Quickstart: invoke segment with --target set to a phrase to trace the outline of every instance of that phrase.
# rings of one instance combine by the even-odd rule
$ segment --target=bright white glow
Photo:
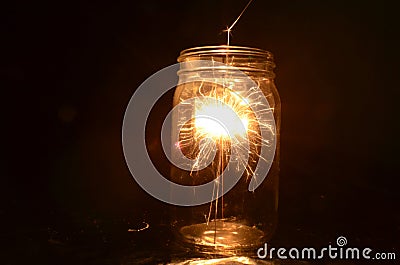
[[[201,105],[196,111],[195,126],[199,134],[203,136],[210,136],[214,138],[229,138],[235,136],[244,136],[246,135],[249,122],[246,116],[241,117],[237,118],[238,114],[233,112],[233,111],[227,104],[213,102],[206,105]],[[230,136],[227,127],[234,135]]]

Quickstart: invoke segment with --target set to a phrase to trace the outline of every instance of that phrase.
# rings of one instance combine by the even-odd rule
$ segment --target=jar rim
[[[178,58],[178,62],[182,62],[185,58],[193,56],[197,56],[204,55],[202,56],[223,55],[228,55],[226,54],[237,55],[252,56],[264,58],[268,60],[273,60],[273,54],[269,51],[258,48],[249,47],[241,46],[219,45],[213,45],[209,46],[201,46],[189,48],[181,51]]]

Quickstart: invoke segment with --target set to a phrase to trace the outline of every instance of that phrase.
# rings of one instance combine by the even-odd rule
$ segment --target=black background
[[[181,50],[191,47],[226,43],[226,34],[221,32],[237,17],[247,1],[172,1],[150,0],[146,1],[86,1],[12,2],[2,8],[2,97],[1,106],[3,142],[2,146],[0,200],[2,264],[17,264],[28,261],[33,264],[135,264],[135,257],[148,258],[149,265],[156,262],[158,253],[164,253],[168,221],[163,217],[169,208],[143,192],[130,176],[122,154],[121,129],[125,108],[135,89],[151,74],[175,62]],[[346,236],[351,246],[371,247],[375,250],[399,253],[400,216],[399,212],[398,171],[399,151],[398,84],[394,76],[398,72],[395,6],[383,1],[269,1],[255,0],[234,28],[231,44],[263,48],[274,53],[276,65],[276,83],[282,102],[280,224],[273,242],[276,246],[326,245],[335,241],[338,236]],[[156,149],[158,131],[162,117],[170,109],[172,96],[170,91],[159,105],[149,134]],[[141,228],[143,220],[151,227],[142,233],[128,233],[129,228]]]

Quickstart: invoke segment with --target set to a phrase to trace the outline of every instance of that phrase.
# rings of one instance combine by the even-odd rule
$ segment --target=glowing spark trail
[[[227,44],[229,47],[230,43],[230,36],[232,29],[239,20],[246,10],[253,0],[250,0],[240,14],[237,18],[232,24],[229,28],[228,26],[227,29],[222,32],[227,32]]]

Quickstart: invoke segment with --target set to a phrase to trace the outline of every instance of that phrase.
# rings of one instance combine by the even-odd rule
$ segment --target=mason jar
[[[202,253],[215,253],[224,254],[254,252],[256,248],[269,240],[277,226],[279,168],[279,137],[281,114],[280,98],[274,83],[274,62],[272,53],[261,49],[235,46],[205,46],[183,50],[178,58],[181,65],[178,73],[179,81],[174,94],[173,104],[176,110],[172,118],[172,146],[171,155],[176,158],[183,155],[182,164],[187,163],[186,167],[173,164],[171,171],[171,180],[179,185],[193,186],[193,203],[189,203],[185,206],[175,206],[172,213],[172,224],[179,243],[193,248]],[[208,184],[213,186],[206,192],[198,188]],[[179,196],[175,190],[171,188],[171,197]],[[202,196],[206,200],[196,200]]]

